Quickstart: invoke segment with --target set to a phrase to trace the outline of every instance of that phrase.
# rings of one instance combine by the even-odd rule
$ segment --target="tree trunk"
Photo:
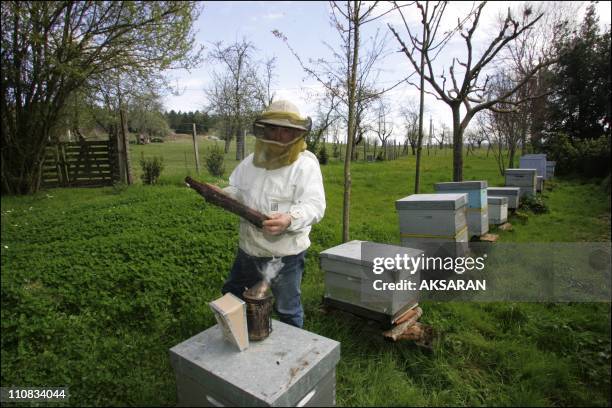
[[[453,117],[453,181],[458,182],[463,181],[463,131],[460,120],[460,104],[451,105]]]
[[[236,139],[236,161],[240,161],[244,159],[244,138],[243,134],[240,129],[241,128],[237,128],[236,131],[235,135]]]
[[[419,125],[416,154],[415,177],[415,194],[418,194],[420,190],[420,177],[421,155],[422,151],[423,129],[424,101],[424,77],[425,51],[428,46],[428,39],[425,21],[427,19],[429,2],[426,2],[425,9],[425,14],[423,22],[423,30],[421,47],[422,47],[421,51],[420,72],[421,72],[420,79],[420,89]]]
[[[355,98],[356,86],[357,66],[359,54],[359,2],[354,0],[353,11],[354,15],[349,17],[349,24],[353,23],[353,53],[349,75],[348,120],[348,129],[345,160],[344,167],[344,189],[343,212],[343,229],[342,238],[343,242],[349,242],[350,210],[350,204],[351,186],[352,182],[350,169],[355,131]],[[349,25],[349,33],[351,28]]]
[[[516,148],[514,144],[511,144],[509,147],[509,155],[508,164],[509,168],[515,168],[514,162],[515,158]]]
[[[130,167],[129,154],[129,136],[127,120],[127,115],[125,109],[121,108],[119,114],[120,112],[120,117],[121,127],[120,125],[122,144],[122,156],[120,159],[125,167],[125,179],[121,181],[124,181],[129,185],[133,184],[133,180],[131,171]]]

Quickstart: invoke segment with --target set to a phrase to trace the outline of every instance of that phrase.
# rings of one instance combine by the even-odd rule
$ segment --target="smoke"
[[[273,257],[270,261],[266,262],[261,269],[258,268],[260,273],[265,281],[269,283],[276,277],[284,265],[281,257]]]

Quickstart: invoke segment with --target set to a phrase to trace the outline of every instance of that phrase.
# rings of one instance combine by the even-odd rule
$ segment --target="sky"
[[[227,44],[244,39],[253,43],[256,48],[255,59],[261,61],[270,57],[276,57],[276,67],[273,88],[275,99],[287,99],[295,103],[303,115],[315,116],[316,98],[324,89],[312,78],[308,77],[285,43],[272,34],[272,30],[278,30],[286,36],[289,44],[304,61],[321,58],[330,59],[332,51],[325,45],[338,46],[338,33],[330,22],[330,7],[328,2],[311,1],[303,2],[262,1],[258,2],[200,2],[200,15],[194,26],[196,34],[196,43],[205,47],[205,56],[213,47],[213,43],[220,41]],[[165,95],[164,101],[165,109],[179,111],[206,110],[207,101],[204,89],[210,84],[212,70],[220,71],[221,66],[206,58],[199,67],[188,71],[180,69],[168,72],[167,76],[179,95]],[[365,43],[378,31],[379,35],[386,36],[386,56],[380,65],[376,83],[380,87],[389,87],[414,72],[407,57],[398,51],[399,45],[387,27],[387,23],[392,24],[406,41],[407,37],[400,15],[394,11],[364,26],[363,37]],[[474,42],[475,55],[484,48],[486,38],[492,37],[496,31],[499,15],[507,12],[508,2],[490,2],[484,8]],[[418,103],[418,90],[409,84],[403,83],[386,94],[391,104],[393,117],[398,121],[400,109],[407,103]],[[443,122],[450,126],[452,122],[450,107],[429,95],[425,96],[426,120],[431,117],[435,128],[439,129]],[[443,68],[448,69],[453,57],[463,57],[465,44],[459,36],[448,43],[434,65],[441,73]],[[445,28],[453,26],[459,17],[465,16],[474,5],[470,2],[450,2],[441,25]],[[610,2],[598,2],[597,9],[602,28],[610,25]],[[415,6],[407,6],[404,13],[411,28],[417,30],[419,25]],[[576,16],[580,23],[588,3],[575,1]],[[395,125],[394,138],[402,141],[403,127]]]

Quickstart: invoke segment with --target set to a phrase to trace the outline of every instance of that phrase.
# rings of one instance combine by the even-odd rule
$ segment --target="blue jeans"
[[[283,266],[276,277],[271,282],[271,287],[275,300],[274,308],[282,322],[301,328],[303,324],[304,314],[301,302],[301,292],[300,287],[304,270],[306,250],[298,254],[282,257]],[[229,276],[222,289],[223,294],[230,292],[242,299],[245,288],[249,288],[261,280],[262,276],[258,272],[271,258],[250,256],[239,248]]]

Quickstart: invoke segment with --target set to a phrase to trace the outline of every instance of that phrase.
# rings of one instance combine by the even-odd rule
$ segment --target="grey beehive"
[[[482,236],[488,232],[487,193],[487,181],[467,181],[463,182],[443,182],[434,184],[434,189],[440,193],[464,193],[468,194],[467,218],[468,232],[468,236]]]
[[[464,193],[449,193],[447,194],[414,194],[396,201],[396,208],[399,216],[400,232],[402,246],[421,249],[425,251],[427,256],[463,256],[467,250],[468,235],[467,218],[467,209],[468,195]]]
[[[269,337],[262,341],[252,342],[247,350],[239,352],[223,338],[222,330],[216,325],[200,333],[170,349],[171,364],[175,371],[178,397],[178,405],[183,406],[335,406],[335,369],[340,357],[340,343],[313,333],[273,320],[272,324],[273,330]]]
[[[503,224],[507,221],[508,203],[508,198],[504,196],[489,196],[488,199],[489,211],[488,215],[490,224],[495,225]]]
[[[401,257],[405,254],[410,258],[420,256],[424,251],[415,249],[383,244],[354,240],[320,252],[320,262],[321,268],[325,273],[325,289],[324,300],[332,305],[369,318],[392,321],[395,316],[414,306],[418,301],[418,292],[414,291],[403,290],[378,292],[372,289],[375,280],[381,280],[388,283],[395,283],[410,279],[416,281],[420,278],[420,269],[412,273],[402,270],[387,270],[378,276],[372,273],[373,262],[372,257],[393,257],[398,253]],[[364,254],[363,245],[367,245],[368,254]]]
[[[519,163],[520,169],[536,169],[537,173],[537,176],[546,176],[546,154],[528,154],[520,157]]]
[[[505,196],[508,200],[508,209],[517,209],[519,205],[520,189],[519,187],[488,187],[487,192],[488,196]]]
[[[537,169],[505,169],[505,182],[506,186],[513,187],[519,187],[521,197],[528,195],[536,195],[536,185]]]

